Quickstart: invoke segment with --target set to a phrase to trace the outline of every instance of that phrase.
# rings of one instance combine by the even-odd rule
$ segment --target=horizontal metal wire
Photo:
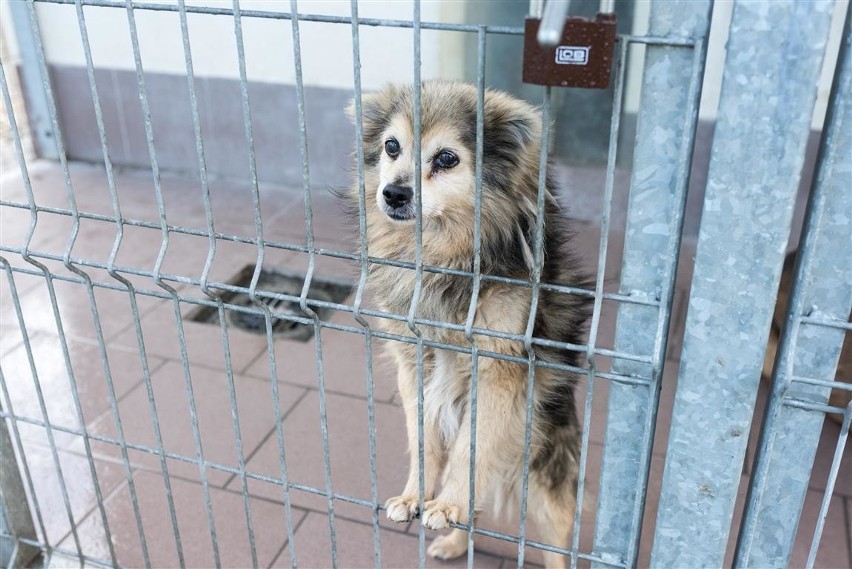
[[[112,562],[89,556],[75,550],[70,550],[62,547],[46,546],[45,543],[35,540],[18,536],[14,536],[19,543],[35,547],[42,549],[46,553],[51,554],[56,553],[73,559],[78,562],[87,566],[90,564],[95,566],[109,568],[114,568],[115,566]],[[58,560],[52,559],[51,566],[55,566]]]
[[[313,252],[318,255],[360,262],[361,258],[359,254],[331,249],[309,247],[288,242],[272,240],[259,240],[251,237],[224,233],[214,232],[213,236],[218,240],[254,245],[260,243],[266,247],[304,253]],[[162,224],[128,218],[117,218],[113,216],[80,211],[76,213],[66,209],[41,206],[32,209],[28,204],[0,199],[0,205],[28,210],[114,223],[119,221],[125,225],[161,230]],[[603,293],[603,299],[648,306],[660,306],[656,297],[640,291],[629,294]],[[539,285],[544,290],[588,296],[592,296],[594,292],[586,289],[544,282]],[[422,269],[427,272],[472,278],[477,276],[473,272],[439,266],[423,264]],[[367,256],[368,263],[416,270],[415,263],[380,257]],[[485,281],[516,285],[528,288],[532,286],[530,281],[516,278],[483,274],[478,277]],[[168,232],[208,238],[208,231],[167,224]],[[116,266],[116,271],[152,277],[153,273],[133,268]],[[161,273],[162,278],[179,282],[191,283],[191,281],[181,281],[179,276]],[[6,251],[20,253],[22,249],[14,248],[4,245]],[[79,259],[72,259],[73,263],[84,262]]]
[[[797,399],[784,399],[782,402],[783,405],[800,409],[817,412],[825,414],[837,414],[844,415],[847,411],[845,408],[839,407]]]
[[[279,486],[286,484],[283,479],[206,460],[201,461],[197,458],[173,452],[158,449],[135,443],[127,442],[126,447],[133,450],[178,461],[237,476],[245,475],[246,478]],[[84,432],[66,427],[46,423],[29,417],[12,414],[0,410],[0,418],[7,419],[87,439],[109,445],[120,446],[123,442],[111,437]],[[334,492],[331,497],[335,500],[355,505],[383,511],[385,506],[380,502],[373,502],[345,494]],[[325,497],[327,493],[326,488],[320,488],[290,480],[286,483],[289,489]],[[474,527],[473,533],[513,543],[518,543],[520,538],[510,534]],[[532,540],[525,540],[525,544],[533,548],[568,555],[574,555],[572,551]],[[578,558],[602,563],[611,567],[624,568],[623,564],[612,563],[597,556],[578,553]],[[471,526],[463,524],[452,524],[452,527],[469,531]],[[109,562],[92,558],[97,565],[112,566]],[[40,547],[45,545],[37,541],[20,541]],[[64,554],[72,554],[60,548],[51,548],[51,550]],[[79,557],[78,552],[73,552],[73,557]]]
[[[633,385],[648,385],[650,381],[648,377],[631,376],[599,371],[596,376],[616,382]],[[432,340],[424,339],[423,344],[430,347],[467,354],[471,354],[471,348]],[[527,365],[528,359],[501,353],[479,350],[478,354],[484,357]],[[536,361],[535,366],[582,374],[586,373],[584,368],[546,361]],[[418,340],[411,336],[404,336],[374,329],[371,334],[377,338],[415,344]],[[360,327],[349,326],[330,321],[320,320],[320,327],[365,335],[365,330]],[[180,302],[216,308],[218,304],[210,299],[198,298],[177,294],[176,297]],[[311,324],[313,319],[286,313],[272,313],[275,319],[297,322],[301,324]],[[263,312],[259,308],[225,303],[225,308],[233,311],[262,316]],[[137,289],[135,294],[171,300],[171,295],[155,290]],[[101,288],[126,292],[126,288],[119,284],[93,280],[91,285]],[[37,276],[44,276],[40,271],[19,267],[10,267],[13,272]],[[82,279],[66,275],[55,274],[52,278],[66,282],[83,283]],[[613,353],[612,357],[634,357],[630,354],[622,355],[615,352],[607,351]],[[308,301],[322,308],[328,303],[321,303],[317,301]],[[342,310],[350,311],[348,305],[341,305]],[[277,297],[274,293],[262,296]],[[362,309],[363,314],[368,312]],[[337,304],[330,307],[335,308]]]
[[[300,296],[261,290],[253,291],[249,288],[226,283],[210,281],[203,284],[207,288],[231,293],[246,294],[252,293],[261,298],[280,301],[299,302]],[[535,337],[531,341],[536,345],[551,347],[585,354],[588,348],[584,345],[574,344]],[[602,348],[595,348],[595,354],[603,356],[649,364],[652,356],[643,356]],[[472,326],[472,332],[479,335],[515,341],[525,341],[525,335],[516,334]],[[353,313],[356,308],[352,305],[307,298],[306,303],[313,308],[322,308]],[[422,325],[462,332],[466,331],[466,325],[421,318],[416,318],[415,322]],[[375,309],[360,308],[360,314],[399,321],[407,321],[407,316]],[[183,284],[201,286],[202,282],[196,279],[160,273],[162,278]],[[103,269],[109,268],[105,264],[85,259],[70,258],[71,262],[77,265]],[[113,265],[114,270],[130,274],[153,278],[151,272],[127,267],[120,267]],[[27,250],[29,256],[52,260],[61,261],[64,257],[50,253]],[[261,310],[229,304],[235,309],[253,314],[262,314]],[[311,319],[301,319],[288,314],[280,314],[285,319],[290,319],[308,325]],[[22,249],[0,245],[0,251],[5,252],[22,253]],[[171,299],[169,295],[150,290],[151,295]],[[102,283],[104,287],[126,290],[120,286],[111,286],[113,283]],[[18,268],[14,269],[23,272],[29,272]]]
[[[498,26],[433,22],[418,22],[421,29],[432,30],[477,33],[482,29],[489,34],[523,36],[524,27]],[[638,36],[626,34],[619,37],[630,43],[690,48],[695,47],[696,41],[690,38],[657,37],[653,36]],[[358,18],[357,24],[371,27],[414,28],[414,23],[410,20],[404,20],[365,18]],[[298,13],[298,21],[342,24],[352,25],[352,17]],[[255,18],[281,20],[292,20],[292,13],[258,10],[241,10],[240,16],[246,18]],[[206,6],[185,6],[185,12],[190,13],[212,15],[233,16],[235,10],[227,8],[217,8]],[[179,12],[176,5],[133,2],[133,8],[139,10],[169,12]],[[126,9],[126,3],[116,0],[81,0],[84,6],[119,8]],[[74,4],[76,0],[33,0],[38,3],[67,5]]]
[[[852,378],[838,378],[834,380],[827,380],[793,376],[790,381],[796,382],[819,386],[846,391],[852,391]]]
[[[801,317],[800,322],[804,324],[816,325],[841,329],[848,331],[852,331],[852,323],[847,321],[822,319],[814,317]]]

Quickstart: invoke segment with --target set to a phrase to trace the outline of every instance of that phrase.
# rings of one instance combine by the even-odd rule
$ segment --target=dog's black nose
[[[413,196],[413,192],[412,188],[387,184],[382,192],[387,205],[393,208],[398,208],[410,202]]]

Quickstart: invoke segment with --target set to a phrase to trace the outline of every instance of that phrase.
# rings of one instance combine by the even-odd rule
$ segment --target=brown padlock
[[[528,17],[525,22],[523,80],[526,83],[564,87],[575,87],[605,89],[609,86],[616,36],[616,17],[614,13],[598,13],[594,21],[585,18],[573,17],[566,20],[561,39],[556,47],[550,48],[541,47],[536,38],[542,20]]]

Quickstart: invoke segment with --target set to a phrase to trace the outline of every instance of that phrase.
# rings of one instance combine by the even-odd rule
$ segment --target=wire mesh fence
[[[348,17],[300,13],[294,0],[286,12],[203,5],[82,0],[14,2],[18,42],[32,44],[28,73],[35,66],[43,92],[45,123],[31,118],[35,138],[55,147],[59,174],[28,158],[7,80],[13,69],[2,61],[0,83],[20,174],[20,190],[0,200],[12,228],[0,242],[4,275],[2,398],[5,479],[18,478],[29,504],[10,515],[9,485],[2,485],[8,536],[15,540],[12,562],[38,552],[94,565],[427,566],[427,530],[418,520],[399,528],[384,520],[383,502],[402,486],[405,442],[378,346],[404,343],[416,353],[418,504],[428,501],[425,484],[424,384],[430,380],[423,356],[430,350],[463,354],[471,363],[468,519],[467,566],[538,563],[542,552],[564,554],[570,566],[631,567],[640,563],[640,542],[653,543],[652,565],[724,560],[730,527],[757,391],[758,370],[783,255],[782,231],[788,229],[807,131],[770,108],[771,125],[793,123],[788,136],[766,140],[766,156],[788,158],[793,182],[780,185],[764,208],[765,220],[735,208],[722,212],[752,232],[733,237],[713,213],[731,192],[725,178],[743,171],[722,157],[736,145],[719,142],[708,191],[689,310],[694,320],[721,301],[701,287],[738,287],[737,275],[766,272],[749,291],[753,315],[731,309],[742,331],[754,329],[741,362],[708,367],[726,347],[710,340],[731,333],[727,323],[688,321],[667,454],[655,534],[647,530],[655,444],[673,315],[687,195],[710,21],[711,2],[658,3],[653,6],[649,35],[620,35],[615,49],[613,103],[599,227],[592,232],[594,287],[542,281],[544,214],[553,92],[543,87],[540,100],[542,137],[531,279],[488,273],[480,263],[487,44],[494,35],[522,36],[522,27],[423,22],[418,1],[409,20],[360,19],[355,0]],[[843,414],[806,562],[813,566],[842,463],[852,410],[826,405],[829,388],[849,389],[833,379],[850,305],[848,157],[849,33],[847,24],[796,280],[818,288],[794,289],[787,332],[783,339],[736,553],[736,564],[789,562],[825,413]],[[416,254],[414,260],[374,257],[368,247],[362,107],[360,32],[364,27],[412,30],[414,156],[420,156],[422,30],[475,36],[476,104],[474,247],[469,270],[424,263],[420,164],[415,161],[414,183]],[[300,35],[303,21],[351,32],[358,210],[357,227],[348,248],[328,245],[327,207],[312,178]],[[534,384],[538,369],[566,371],[578,377],[582,436],[573,530],[567,544],[544,543],[527,529]],[[526,367],[524,454],[520,507],[508,525],[491,525],[475,516],[479,366],[492,359]],[[301,186],[291,194],[269,191],[260,178],[244,33],[248,18],[290,25]],[[241,141],[247,160],[239,194],[228,193],[211,169],[204,103],[194,66],[190,14],[228,20],[237,55]],[[181,185],[165,167],[156,129],[137,25],[138,13],[172,12],[178,19],[197,179]],[[94,10],[121,11],[125,16],[149,168],[145,179],[114,165],[115,131],[100,98],[105,85],[93,58],[86,16]],[[85,61],[85,86],[92,103],[102,164],[96,171],[68,161],[68,118],[59,111],[35,4],[71,6]],[[647,49],[624,227],[612,227],[627,53],[638,44]],[[541,291],[588,298],[593,305],[587,343],[577,344],[533,334]],[[529,290],[531,307],[523,333],[473,325],[482,288],[495,283]],[[470,283],[470,305],[463,323],[421,316],[424,275],[454,276]],[[413,271],[415,289],[407,314],[383,310],[369,295],[368,274],[377,265]],[[345,264],[353,284],[348,299],[320,295],[316,284]],[[813,73],[796,88],[771,83],[760,88],[811,109]],[[828,37],[828,10],[817,6],[798,15],[812,23],[800,42]],[[737,5],[731,41],[745,37],[737,25],[750,18],[790,18],[781,3],[755,15]],[[802,461],[790,466],[783,430],[809,434]],[[265,271],[283,266],[299,269],[294,289],[272,288]],[[278,336],[283,323],[312,331],[310,342],[296,349]],[[523,357],[480,348],[477,337],[522,343]],[[579,353],[583,366],[555,362],[535,355],[545,348]],[[741,124],[723,114],[717,138],[736,137]],[[801,57],[803,67],[821,60],[824,45],[818,42]],[[719,448],[707,433],[718,428],[734,434]],[[466,339],[458,344],[422,331],[446,330]],[[686,528],[701,525],[715,536],[699,547],[702,531],[686,536]],[[190,320],[196,309],[207,310],[215,327]],[[787,511],[775,511],[778,493],[794,495]],[[261,333],[250,337],[237,323],[248,318]],[[607,277],[620,260],[617,288]],[[145,208],[127,187],[147,194]],[[739,59],[729,56],[733,86]],[[704,471],[695,464],[702,453],[710,464]],[[782,539],[767,528],[783,525]],[[195,202],[180,195],[189,186]]]

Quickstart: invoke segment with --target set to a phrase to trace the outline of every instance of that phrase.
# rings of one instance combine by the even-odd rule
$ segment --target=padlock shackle
[[[544,48],[551,48],[557,46],[562,36],[570,5],[570,0],[545,0],[541,18],[541,23],[536,38],[540,46]]]
[[[531,17],[540,18],[541,22],[536,38],[539,45],[543,48],[552,48],[557,46],[562,36],[565,24],[570,8],[570,0],[531,0],[529,12]],[[599,13],[610,14],[614,12],[614,0],[599,0]]]

